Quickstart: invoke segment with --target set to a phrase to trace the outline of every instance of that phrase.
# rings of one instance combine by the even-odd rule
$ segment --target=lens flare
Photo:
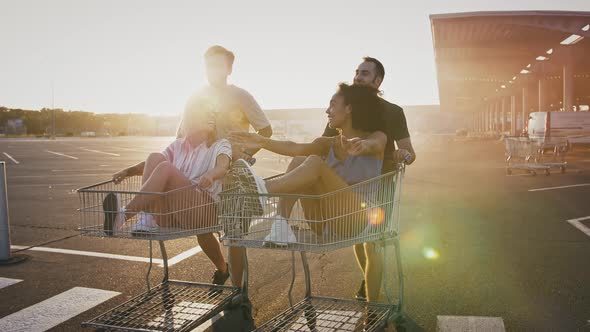
[[[373,225],[379,225],[383,222],[385,218],[385,214],[383,209],[381,208],[372,208],[369,212],[369,222]]]
[[[439,258],[439,254],[435,249],[431,248],[425,248],[424,247],[423,252],[424,257],[430,260],[434,260],[438,258]]]

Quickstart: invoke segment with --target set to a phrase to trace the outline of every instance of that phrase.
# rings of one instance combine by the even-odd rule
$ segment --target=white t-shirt
[[[216,140],[209,148],[206,142],[201,143],[198,147],[192,147],[188,139],[184,138],[178,138],[169,145],[163,152],[168,162],[172,164],[192,182],[197,183],[200,177],[208,171],[215,167],[217,156],[224,154],[231,158],[232,153],[231,146],[228,140],[224,139]],[[214,200],[218,200],[218,195],[222,189],[222,179],[215,181],[210,187],[205,189],[211,196]]]
[[[257,131],[270,126],[270,122],[252,95],[245,90],[233,85],[229,85],[219,88],[211,86],[205,86],[190,96],[185,106],[185,111],[198,111],[196,107],[202,107],[203,103],[206,103],[208,109],[216,113],[216,133],[218,138],[226,138],[230,132],[234,131],[241,132],[248,132],[250,124]],[[182,121],[177,133],[177,137],[183,137]]]

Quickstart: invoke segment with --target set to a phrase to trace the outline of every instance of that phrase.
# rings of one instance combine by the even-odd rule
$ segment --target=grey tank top
[[[372,156],[349,156],[344,160],[340,160],[336,157],[333,146],[331,146],[326,161],[329,167],[333,169],[347,184],[352,185],[372,178],[381,175],[383,161]]]

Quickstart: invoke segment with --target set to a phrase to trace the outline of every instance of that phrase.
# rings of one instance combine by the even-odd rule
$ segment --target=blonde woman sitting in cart
[[[217,212],[215,204],[222,187],[222,180],[229,168],[232,152],[231,145],[227,139],[216,139],[214,113],[209,111],[204,100],[201,107],[185,111],[182,124],[184,136],[175,140],[162,152],[151,153],[146,160],[119,172],[113,176],[114,183],[119,183],[127,176],[142,175],[142,186],[139,192],[152,193],[168,192],[196,184],[195,190],[179,198],[173,194],[165,200],[159,195],[141,194],[136,195],[123,207],[120,194],[108,193],[103,203],[105,214],[104,228],[107,233],[115,233],[122,230],[133,217],[138,215],[137,222],[129,227],[133,234],[142,233],[158,232],[159,227],[176,227],[182,229],[201,229],[217,225]],[[227,265],[221,251],[219,241],[212,233],[197,235],[199,244],[205,253],[218,269],[213,276],[213,284],[223,285],[229,276]],[[180,213],[169,213],[172,208]]]

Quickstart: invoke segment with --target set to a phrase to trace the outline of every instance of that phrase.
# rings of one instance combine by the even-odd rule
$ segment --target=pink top
[[[192,182],[197,183],[200,177],[208,171],[215,167],[216,163],[217,157],[223,154],[231,158],[232,152],[230,142],[226,139],[221,139],[214,142],[209,148],[205,141],[196,147],[192,147],[189,141],[185,138],[178,138],[169,145],[163,152],[167,160],[172,164]],[[216,180],[210,187],[205,189],[211,196],[216,201],[222,188],[222,180]]]

